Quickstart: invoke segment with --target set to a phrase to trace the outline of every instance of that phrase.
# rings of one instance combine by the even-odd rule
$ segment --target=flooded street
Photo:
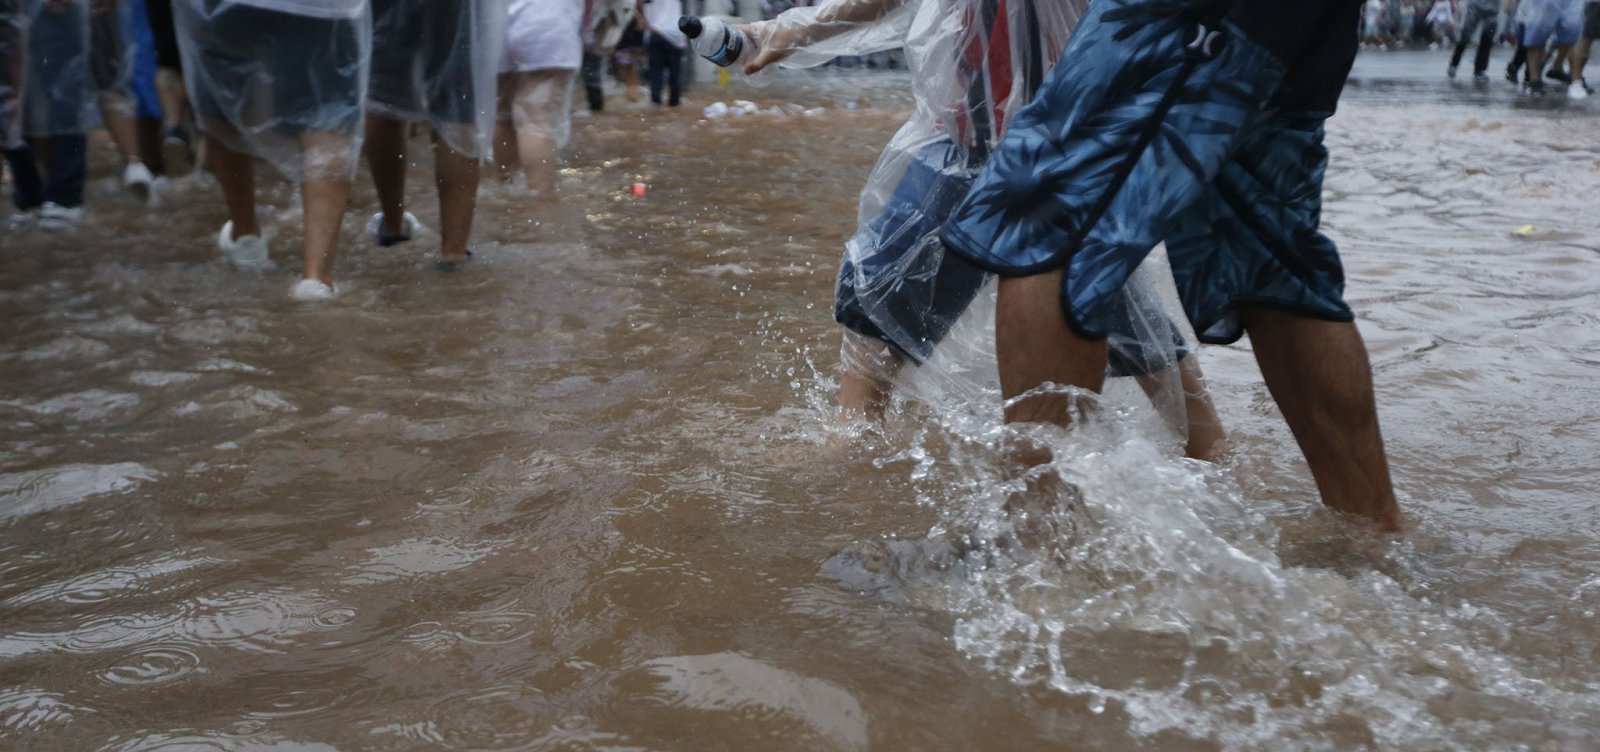
[[[496,183],[481,198],[473,267],[449,276],[431,270],[437,234],[381,250],[360,231],[376,203],[363,173],[335,271],[341,297],[325,305],[291,302],[301,221],[292,185],[263,181],[264,221],[279,271],[255,276],[227,268],[214,251],[225,211],[213,188],[192,179],[150,213],[100,180],[90,187],[91,218],[77,234],[0,236],[0,747],[8,749],[562,749],[567,750],[1600,749],[1600,176],[1600,103],[1521,102],[1498,79],[1488,94],[1445,81],[1426,55],[1363,61],[1331,130],[1325,225],[1345,253],[1349,294],[1370,348],[1395,479],[1414,531],[1401,543],[1372,543],[1326,513],[1246,344],[1203,349],[1203,363],[1241,459],[1227,470],[1181,461],[1129,426],[1109,425],[1069,439],[1061,470],[1084,490],[1082,526],[1067,561],[967,561],[946,570],[839,562],[840,549],[982,523],[996,502],[980,429],[950,421],[936,396],[897,409],[882,434],[844,437],[830,429],[839,334],[830,317],[834,276],[863,179],[910,104],[898,74],[832,74],[722,92],[702,85],[679,112],[626,106],[577,120],[557,203],[537,204]],[[823,113],[700,120],[701,106],[737,97],[826,109]],[[416,167],[409,192],[425,226],[438,226],[429,171]],[[998,399],[961,408],[998,421]]]

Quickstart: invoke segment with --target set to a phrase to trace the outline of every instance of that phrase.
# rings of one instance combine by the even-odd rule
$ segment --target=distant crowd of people
[[[430,128],[441,224],[438,269],[451,272],[471,260],[470,240],[482,168],[491,162],[508,181],[520,175],[532,197],[548,197],[555,189],[559,152],[567,140],[572,96],[581,75],[592,110],[603,108],[602,77],[610,70],[635,100],[639,69],[645,68],[653,103],[680,104],[687,41],[677,27],[683,0],[0,0],[0,134],[14,207],[6,232],[67,231],[90,219],[84,208],[89,132],[103,126],[118,151],[123,187],[144,199],[199,167],[214,176],[229,217],[215,239],[221,258],[244,270],[274,267],[255,207],[256,165],[265,162],[302,186],[304,272],[292,294],[309,300],[334,295],[333,265],[358,163],[365,156],[380,202],[366,229],[379,247],[411,241],[420,223],[407,209],[407,153],[413,124]]]
[[[1502,42],[1513,51],[1504,77],[1529,95],[1545,95],[1552,80],[1561,86],[1569,97],[1582,98],[1594,93],[1583,76],[1594,38],[1600,37],[1600,0],[1365,0],[1361,37],[1367,48],[1387,49],[1408,44],[1453,45],[1453,52],[1446,73],[1455,79],[1467,49],[1477,47],[1473,62],[1473,80],[1481,84],[1489,82],[1489,65],[1493,48]]]

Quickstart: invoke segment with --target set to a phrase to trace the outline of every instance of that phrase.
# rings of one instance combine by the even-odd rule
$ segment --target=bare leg
[[[1399,531],[1403,525],[1394,494],[1377,415],[1369,361],[1362,339],[1354,323],[1328,322],[1265,309],[1247,309],[1241,313],[1268,388],[1287,420],[1307,460],[1325,504],[1340,511],[1369,518],[1387,531]]]
[[[636,62],[619,67],[619,77],[624,85],[625,98],[630,102],[638,102],[640,98],[639,83],[639,68]]]
[[[256,212],[254,190],[254,159],[249,155],[233,151],[223,141],[208,135],[206,139],[210,156],[209,167],[219,184],[233,225],[233,239],[262,235]]]
[[[1185,455],[1190,458],[1218,464],[1226,460],[1229,454],[1226,434],[1209,394],[1197,356],[1192,355],[1180,361],[1177,370],[1183,392],[1183,416],[1167,416],[1167,410],[1160,410],[1173,430],[1181,432],[1186,438]],[[1138,377],[1139,386],[1158,406],[1173,371],[1169,369],[1160,372]]]
[[[139,161],[139,141],[136,123],[133,116],[133,102],[127,98],[117,94],[101,93],[98,98],[99,109],[108,132],[124,164],[133,161]]]
[[[1544,47],[1535,46],[1527,48],[1527,77],[1530,85],[1542,84],[1544,71],[1544,65],[1547,54]]]
[[[466,260],[473,223],[479,185],[481,178],[481,160],[455,151],[442,141],[435,143],[436,183],[440,198],[441,260],[458,262]]]
[[[1592,47],[1592,40],[1583,37],[1573,48],[1570,56],[1571,64],[1571,78],[1574,83],[1581,83],[1584,78],[1584,72]]]
[[[1227,435],[1210,395],[1197,357],[1189,357],[1180,362],[1180,374],[1184,391],[1187,420],[1187,441],[1185,449],[1186,457],[1214,463],[1225,462],[1231,454],[1231,448],[1227,439]]]
[[[188,108],[183,78],[179,71],[164,68],[157,71],[156,82],[157,93],[162,112],[161,162],[164,172],[174,177],[183,177],[197,167],[203,168],[205,160],[197,157],[197,153],[203,154],[205,143],[203,139],[196,149],[191,146],[184,124]]]
[[[497,84],[497,115],[494,138],[494,159],[501,179],[507,182],[511,180],[520,161],[517,151],[516,133],[513,121],[512,110],[515,93],[515,73],[507,73],[498,75]]]
[[[904,358],[887,345],[846,330],[842,349],[840,381],[838,394],[839,417],[842,422],[852,422],[864,419],[876,423],[882,421],[887,408],[892,390],[890,379],[904,364]]]
[[[528,189],[541,197],[553,197],[556,189],[556,143],[553,137],[542,132],[519,129],[517,140]]]
[[[338,244],[341,226],[351,190],[350,167],[346,153],[349,146],[349,137],[340,133],[313,132],[301,136],[302,151],[305,156],[307,176],[303,185],[305,278],[332,284],[331,272]]]
[[[999,283],[996,328],[996,349],[1003,397],[1009,401],[1047,383],[1099,391],[1103,385],[1109,352],[1106,341],[1084,340],[1070,329],[1061,310],[1060,289],[1063,271],[1057,270],[1028,277],[1002,278]],[[1040,394],[1018,401],[1006,408],[1006,421],[1011,422],[1045,422],[1068,426],[1075,406],[1069,396],[1061,394]]]
[[[141,160],[157,175],[165,174],[165,167],[164,158],[161,152],[162,130],[160,120],[152,118],[139,118],[135,122],[138,139],[138,153]]]
[[[1563,45],[1556,48],[1556,52],[1555,57],[1550,66],[1551,70],[1556,71],[1563,70],[1565,64],[1569,61],[1571,49],[1571,45]]]
[[[157,94],[163,117],[163,126],[167,128],[181,126],[187,106],[183,75],[177,70],[162,68],[157,72],[156,81]]]
[[[553,100],[560,97],[556,77],[562,74],[551,72],[516,73],[515,98],[511,105],[515,120],[517,147],[528,188],[542,197],[553,197],[556,187],[556,172],[559,165],[555,118],[564,116],[551,111],[559,104]]]
[[[516,169],[520,162],[520,157],[517,150],[517,140],[515,128],[509,120],[501,120],[496,123],[494,146],[494,159],[500,178],[504,181],[508,182],[514,177]]]
[[[383,217],[380,231],[386,235],[397,236],[406,232],[404,227],[407,140],[405,122],[368,112],[365,144],[364,149]]]
[[[1089,407],[1072,395],[1051,393],[1016,399],[1043,385],[1074,386],[1099,392],[1103,385],[1109,354],[1107,342],[1082,339],[1070,329],[1061,311],[1060,292],[1063,271],[1058,270],[1033,276],[1000,279],[996,317],[996,351],[1003,397],[1009,402],[1004,418],[1011,423],[1042,422],[1068,426],[1076,413]],[[1052,514],[1065,499],[1071,504],[1077,491],[1051,469],[1039,474],[1031,469],[1049,463],[1053,453],[1045,446],[1020,444],[1009,449],[1013,470],[1025,478],[1025,489],[1008,498],[1004,508],[1012,518],[1018,540],[1026,547],[1046,550],[1055,556],[1065,531],[1058,529]]]

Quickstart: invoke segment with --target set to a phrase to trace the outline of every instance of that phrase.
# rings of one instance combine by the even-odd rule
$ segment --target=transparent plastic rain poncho
[[[1583,26],[1584,10],[1586,3],[1582,0],[1523,0],[1517,9],[1516,22],[1525,26],[1524,39],[1518,41],[1526,46],[1543,46],[1553,42],[1557,44],[1567,44],[1577,39]],[[1563,38],[1570,35],[1571,39]]]
[[[635,4],[629,0],[594,0],[590,8],[591,34],[594,53],[604,56],[612,54],[616,49],[624,33],[634,22]]]
[[[500,72],[520,77],[521,81],[507,79],[502,91],[499,119],[512,121],[519,131],[536,130],[547,135],[560,147],[565,147],[570,137],[572,104],[578,70],[582,64],[585,5],[584,0],[511,0],[505,53],[500,66]]]
[[[46,0],[23,0],[28,12],[26,47],[26,77],[23,89],[23,135],[33,137],[86,134],[91,124],[93,109],[96,103],[90,65],[90,0],[76,0],[54,5]]]
[[[846,336],[845,367],[869,372],[904,357],[923,364],[963,315],[986,316],[993,313],[992,277],[946,251],[937,234],[942,222],[962,198],[1013,114],[1026,104],[1062,52],[1088,0],[828,0],[817,6],[792,9],[752,27],[759,43],[796,46],[785,67],[802,67],[824,63],[838,56],[861,55],[903,47],[912,79],[916,111],[883,151],[860,196],[858,232],[848,241],[840,274],[836,316],[853,333]],[[1170,426],[1181,427],[1182,393],[1174,367],[1191,349],[1177,317],[1176,295],[1164,259],[1155,253],[1124,288],[1122,325],[1111,337],[1111,376],[1136,376]],[[992,357],[992,338],[984,331],[978,347]]]
[[[296,0],[174,0],[173,6],[190,103],[200,130],[235,150],[267,160],[291,179],[352,179],[360,150],[373,30],[367,0],[320,0],[314,5]]]
[[[28,15],[25,11],[25,0],[0,0],[0,149],[11,149],[20,147],[22,143],[22,110],[23,82],[27,74],[26,41]]]
[[[133,79],[137,50],[133,37],[132,3],[121,1],[111,5],[102,5],[90,15],[90,74],[98,105],[103,109],[115,109],[129,117],[136,116],[137,104],[133,89]],[[91,1],[91,9],[98,4]]]
[[[507,0],[372,0],[373,47],[371,81],[368,94],[368,111],[403,120],[429,122],[440,140],[455,152],[476,157],[487,156],[492,142],[495,114],[496,75],[506,40]]]

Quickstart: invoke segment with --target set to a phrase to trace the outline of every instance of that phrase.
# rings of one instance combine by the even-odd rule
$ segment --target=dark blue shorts
[[[942,141],[925,146],[910,164],[892,192],[882,213],[852,239],[839,271],[834,314],[837,322],[861,334],[893,345],[918,363],[925,361],[978,294],[990,276],[982,269],[945,251],[937,236],[938,227],[966,194],[974,175],[952,142]]]
[[[1280,3],[1276,0],[1245,0],[1232,18],[1208,17],[1206,7],[1229,5],[1195,0],[1095,0],[1039,95],[1022,111],[941,234],[955,254],[986,270],[1015,277],[1064,268],[1062,296],[1066,320],[1082,337],[1106,338],[1116,325],[1118,292],[1154,245],[1165,240],[1184,307],[1202,341],[1224,343],[1240,338],[1239,307],[1269,307],[1334,321],[1352,320],[1343,298],[1343,272],[1335,247],[1319,230],[1322,181],[1327,162],[1322,123],[1332,113],[1355,53],[1359,4],[1351,2]],[[1253,38],[1233,17],[1255,30]]]
[[[946,251],[937,234],[941,223],[968,192],[975,171],[966,166],[965,155],[946,140],[923,147],[896,185],[882,213],[852,239],[839,271],[834,314],[837,322],[864,336],[887,343],[918,364],[926,361],[992,276],[969,261]],[[1182,332],[1163,314],[1158,298],[1148,290],[1130,288],[1129,294],[1116,296],[1110,336],[1112,376],[1142,375],[1162,370],[1188,354]]]

